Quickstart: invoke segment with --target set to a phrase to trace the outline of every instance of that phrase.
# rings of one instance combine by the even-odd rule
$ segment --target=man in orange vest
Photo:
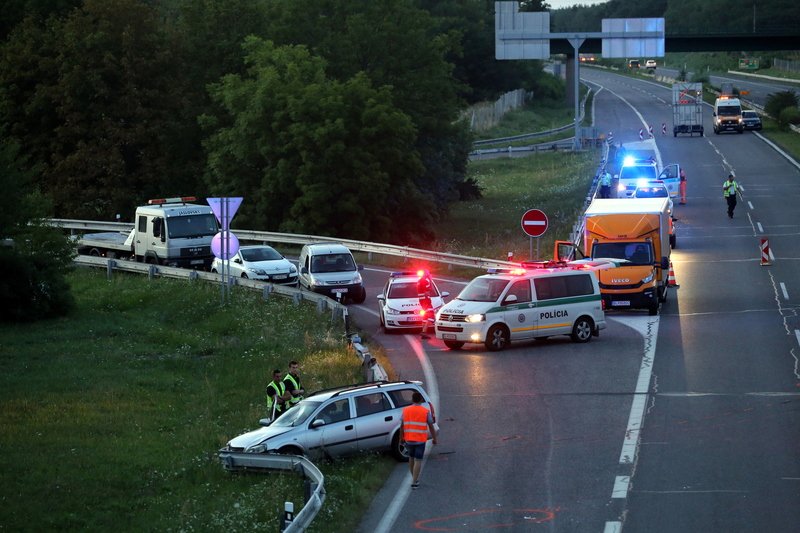
[[[419,485],[418,481],[422,465],[426,443],[428,439],[429,430],[435,446],[437,442],[437,435],[432,416],[430,411],[422,405],[423,399],[422,395],[416,391],[412,393],[412,404],[404,408],[402,417],[403,423],[403,440],[409,456],[409,465],[412,478],[412,489],[416,489]]]

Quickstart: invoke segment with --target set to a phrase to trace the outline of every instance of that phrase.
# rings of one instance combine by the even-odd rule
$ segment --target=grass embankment
[[[76,270],[69,278],[79,306],[70,317],[31,324],[0,325],[0,470],[4,475],[0,494],[0,531],[277,531],[285,500],[302,507],[302,477],[290,474],[230,475],[222,469],[215,453],[230,438],[257,426],[257,420],[265,415],[264,390],[274,368],[286,370],[289,359],[301,361],[302,377],[308,390],[361,381],[359,363],[341,340],[342,324],[329,324],[330,314],[318,315],[312,305],[297,306],[276,296],[265,302],[258,293],[234,288],[232,305],[221,307],[219,288],[208,284],[117,274],[108,282],[103,271]],[[313,531],[353,531],[363,510],[396,462],[390,457],[371,455],[331,464],[318,464],[325,474],[327,498]]]

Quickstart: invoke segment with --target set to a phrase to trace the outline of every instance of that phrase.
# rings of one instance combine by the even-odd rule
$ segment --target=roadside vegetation
[[[257,426],[258,419],[266,415],[264,392],[274,367],[285,371],[291,358],[301,362],[301,377],[308,390],[362,381],[357,357],[345,347],[342,323],[332,324],[311,305],[298,306],[275,296],[263,302],[260,293],[234,288],[231,305],[221,308],[219,288],[209,284],[117,274],[109,282],[104,271],[78,268],[66,276],[75,296],[75,308],[69,317],[21,325],[0,324],[0,467],[4,481],[0,494],[0,529],[11,531],[276,531],[285,501],[294,501],[299,511],[303,501],[302,477],[290,474],[231,475],[223,470],[215,453],[229,439]],[[386,455],[367,455],[331,463],[318,463],[326,479],[327,500],[311,531],[353,532],[362,513],[397,461]]]

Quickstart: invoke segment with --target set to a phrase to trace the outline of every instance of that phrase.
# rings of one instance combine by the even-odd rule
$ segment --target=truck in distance
[[[673,84],[672,89],[673,129],[673,134],[675,138],[680,133],[693,135],[697,133],[702,137],[704,132],[702,111],[703,107],[702,88],[702,83],[696,83],[680,82]]]
[[[190,203],[197,200],[194,196],[150,200],[147,205],[141,206],[136,209],[134,226],[130,231],[94,233],[86,234],[77,239],[78,254],[134,260],[159,265],[183,267],[208,270],[212,262],[211,241],[219,231],[216,218],[210,206]]]

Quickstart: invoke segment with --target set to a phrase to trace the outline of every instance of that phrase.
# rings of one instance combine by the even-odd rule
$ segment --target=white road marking
[[[751,210],[755,209],[754,208],[753,205],[751,201],[748,201],[748,205]]]
[[[621,522],[612,522],[610,521],[605,523],[605,525],[603,533],[620,533],[622,530],[622,526]]]
[[[630,476],[617,476],[615,479],[614,486],[612,492],[612,498],[626,498],[628,492],[630,481]]]
[[[779,284],[785,300],[789,300],[789,296],[784,282],[780,282]]]
[[[760,222],[757,222],[757,225],[759,233],[763,233],[763,228]]]

